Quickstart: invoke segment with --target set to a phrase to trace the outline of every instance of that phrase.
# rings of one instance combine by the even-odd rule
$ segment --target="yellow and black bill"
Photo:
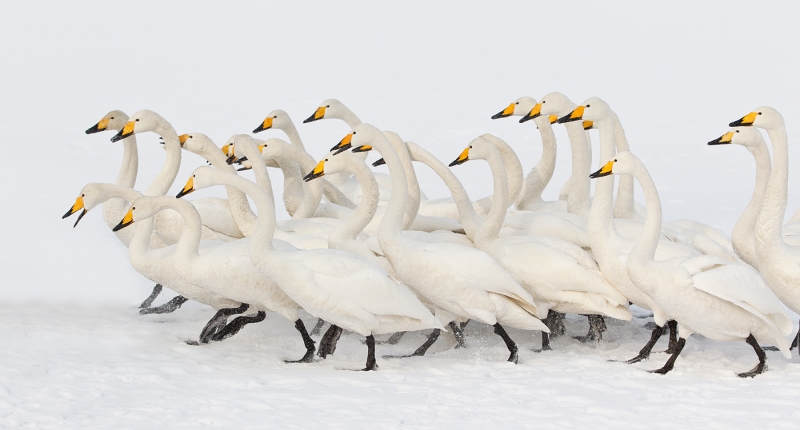
[[[72,215],[78,211],[82,210],[73,226],[73,228],[77,226],[78,222],[84,217],[87,212],[84,206],[83,196],[79,196],[76,201],[73,205],[62,217],[62,220]]]
[[[513,115],[515,109],[516,103],[512,103],[503,110],[492,116],[491,119],[495,119],[504,118]]]
[[[267,118],[263,120],[261,124],[256,128],[253,131],[254,134],[272,128],[273,121],[273,117],[267,117]]]
[[[115,232],[124,228],[133,223],[133,216],[132,212],[133,208],[131,208],[126,214],[122,220],[111,230]]]
[[[594,128],[594,124],[593,121],[584,120],[583,123],[583,129],[586,130],[590,130]]]
[[[594,179],[611,175],[613,173],[613,169],[614,161],[612,160],[605,164],[602,168],[591,174],[590,173],[590,178]]]
[[[312,115],[303,121],[303,123],[308,123],[322,119],[323,119],[325,114],[326,108],[325,106],[321,106],[317,108],[317,110]]]
[[[352,152],[356,153],[367,152],[371,151],[373,148],[372,146],[368,145],[361,145],[361,146],[353,148]]]
[[[459,156],[458,158],[449,164],[449,167],[451,167],[462,164],[469,160],[468,153],[469,155],[469,148],[466,148]]]
[[[194,177],[193,175],[192,177],[190,177],[186,184],[183,188],[176,196],[176,198],[180,198],[195,191],[193,183]]]
[[[85,131],[86,134],[91,134],[107,130],[109,119],[105,118],[103,119],[102,119],[97,123]]]
[[[385,158],[381,158],[372,163],[373,168],[374,167],[377,167],[386,164],[386,163],[384,159]]]
[[[734,135],[734,132],[728,132],[718,138],[708,142],[709,143],[706,144],[711,145],[730,144]]]
[[[532,110],[522,117],[519,121],[521,123],[534,119],[540,116],[541,116],[541,111],[542,103],[537,103]]]
[[[303,179],[306,182],[316,179],[325,175],[324,170],[324,166],[325,160],[321,160],[313,170],[306,175]]]
[[[558,119],[557,123],[565,123],[569,122],[582,120],[583,115],[585,107],[583,106],[579,106],[568,114]]]
[[[342,152],[351,148],[352,147],[351,143],[352,141],[353,133],[350,133],[343,138],[338,144],[331,148],[331,151],[335,151],[334,156]]]
[[[130,121],[125,124],[122,130],[121,130],[115,135],[111,138],[111,142],[115,142],[126,138],[134,134],[135,121]]]
[[[741,118],[740,119],[730,123],[729,126],[733,127],[742,126],[752,126],[756,118],[760,114],[757,112],[750,112],[750,113]]]

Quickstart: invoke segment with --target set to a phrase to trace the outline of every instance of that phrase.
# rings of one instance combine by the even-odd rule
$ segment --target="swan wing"
[[[203,198],[191,201],[200,215],[203,225],[207,227],[212,231],[221,233],[225,235],[237,238],[244,237],[234,220],[227,200],[218,198]]]

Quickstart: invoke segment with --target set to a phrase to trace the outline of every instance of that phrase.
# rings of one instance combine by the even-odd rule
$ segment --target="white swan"
[[[768,106],[762,106],[730,124],[731,127],[752,126],[766,130],[773,148],[773,167],[767,185],[762,204],[762,208],[755,227],[754,243],[760,271],[769,286],[785,305],[795,312],[800,312],[800,248],[786,244],[781,234],[787,202],[789,169],[788,144],[784,119],[778,111]],[[794,341],[796,345],[800,332]]]
[[[761,208],[771,170],[770,156],[765,142],[760,132],[751,127],[734,127],[729,131],[718,138],[708,142],[708,145],[716,145],[737,144],[743,146],[753,155],[756,166],[756,173],[755,186],[750,201],[742,214],[735,224],[731,234],[732,247],[740,258],[755,268],[759,267],[754,243],[755,227]],[[800,225],[789,223],[782,227],[782,235],[785,242],[795,246],[800,245],[800,238],[795,234]]]
[[[453,322],[457,317],[473,319],[493,326],[496,334],[502,337],[510,352],[509,361],[517,363],[518,347],[505,331],[502,325],[508,325],[522,329],[548,331],[547,327],[538,319],[538,311],[531,296],[489,255],[479,250],[449,243],[422,243],[409,240],[400,233],[407,200],[407,182],[400,158],[384,135],[376,128],[368,124],[359,124],[334,149],[343,150],[353,147],[358,151],[366,151],[374,148],[380,153],[389,169],[392,182],[392,196],[378,232],[378,243],[403,283],[435,305],[437,318],[443,323]]]
[[[631,320],[627,298],[606,281],[596,263],[586,251],[569,242],[546,236],[518,236],[498,238],[506,207],[495,208],[478,229],[473,238],[477,247],[491,255],[531,294],[541,312],[552,310],[557,312],[594,315],[599,314],[623,320]],[[494,179],[494,197],[506,195],[506,179],[500,155],[492,143],[480,137],[471,141],[469,145],[450,166],[462,164],[471,159],[482,159],[488,162]],[[598,318],[593,317],[590,338],[598,341],[602,336],[602,329]],[[549,349],[546,333],[543,337],[543,349]],[[496,199],[492,206],[501,205]]]
[[[645,166],[630,152],[624,151],[619,153],[599,170],[592,174],[593,178],[614,174],[626,174],[634,176],[639,182],[644,192],[647,206],[647,214],[644,233],[627,259],[627,272],[638,287],[656,300],[679,324],[679,340],[675,350],[663,367],[654,372],[665,373],[671,370],[688,337],[693,333],[698,333],[713,340],[722,341],[745,341],[753,347],[759,359],[758,365],[749,372],[739,374],[740,377],[752,377],[763,372],[766,367],[766,355],[759,345],[759,342],[777,345],[786,358],[790,357],[789,346],[784,336],[791,333],[792,325],[781,304],[757,272],[747,267],[735,264],[713,256],[703,256],[662,261],[655,261],[654,256],[661,229],[661,206],[656,187]]]
[[[366,370],[375,370],[377,366],[374,353],[375,344],[373,335],[377,334],[431,328],[442,329],[441,323],[433,317],[408,289],[393,281],[381,267],[369,260],[357,255],[340,250],[322,249],[307,251],[289,250],[285,251],[272,247],[272,235],[275,229],[275,218],[274,205],[266,192],[251,182],[237,176],[202,167],[196,170],[186,188],[202,188],[219,182],[236,187],[248,194],[256,203],[261,221],[258,230],[250,242],[250,258],[260,271],[272,279],[294,300],[309,312],[331,323],[331,330],[336,331],[342,328],[367,336],[368,352]],[[248,158],[257,156],[257,149],[245,146],[244,151]],[[327,346],[323,343],[320,348],[323,357],[330,352],[323,349]],[[256,164],[253,169],[261,169],[262,165]]]

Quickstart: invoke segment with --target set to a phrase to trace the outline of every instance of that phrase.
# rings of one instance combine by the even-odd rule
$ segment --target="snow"
[[[633,357],[649,337],[640,318],[629,324],[609,323],[608,339],[595,348],[565,338],[554,340],[554,351],[537,355],[526,350],[539,344],[538,335],[509,331],[524,349],[518,367],[504,362],[506,350],[486,326],[468,326],[469,349],[452,351],[442,342],[429,357],[397,361],[379,360],[380,371],[366,374],[341,370],[362,367],[366,352],[356,335],[344,336],[334,358],[309,365],[287,365],[281,361],[302,354],[302,343],[291,325],[273,315],[225,342],[195,348],[182,342],[195,337],[212,312],[191,302],[170,316],[139,316],[135,308],[153,286],[129,267],[126,253],[93,210],[76,229],[60,218],[86,183],[114,181],[122,147],[108,142],[111,133],[86,136],[83,132],[108,111],[152,109],[171,121],[179,133],[200,131],[221,143],[232,134],[250,131],[274,108],[291,114],[312,156],[320,157],[349,130],[339,121],[300,124],[325,98],[339,98],[365,120],[421,145],[446,162],[455,158],[472,138],[487,131],[503,138],[516,149],[527,172],[538,160],[541,146],[534,125],[488,118],[519,96],[561,91],[577,102],[596,95],[607,100],[623,122],[633,151],[646,163],[660,191],[666,219],[692,218],[730,231],[752,191],[754,171],[751,155],[741,147],[709,147],[704,144],[726,132],[727,124],[761,105],[775,106],[787,120],[789,141],[797,141],[800,113],[797,53],[800,49],[799,3],[788,1],[757,3],[744,1],[674,2],[659,5],[632,1],[615,3],[447,2],[273,4],[251,1],[231,3],[145,2],[9,2],[0,16],[0,135],[7,151],[1,159],[3,243],[0,249],[0,323],[5,328],[0,358],[0,427],[80,428],[185,427],[371,427],[486,428],[505,423],[520,427],[651,425],[655,427],[797,427],[800,364],[769,351],[769,373],[744,381],[734,375],[755,365],[755,355],[746,344],[720,344],[692,336],[672,373],[662,377],[641,371],[659,367],[666,358],[662,353],[634,366],[606,361]],[[164,155],[153,134],[141,136],[138,188],[144,188],[160,168]],[[491,192],[486,163],[469,163],[454,170],[475,199]],[[570,172],[565,132],[558,127],[559,165],[544,198],[554,199]],[[427,196],[443,197],[446,188],[428,169],[418,171]],[[411,352],[424,338],[414,333],[395,346],[378,346],[378,354]],[[203,160],[186,153],[173,193]],[[586,331],[585,319],[571,315],[567,327],[573,335]],[[800,203],[790,186],[789,215]],[[798,154],[791,150],[790,169],[800,168]]]

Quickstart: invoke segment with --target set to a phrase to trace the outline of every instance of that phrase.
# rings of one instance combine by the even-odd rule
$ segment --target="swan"
[[[305,251],[280,249],[272,246],[272,234],[275,229],[275,211],[269,195],[256,185],[240,177],[201,167],[196,170],[184,190],[201,188],[217,183],[235,186],[246,193],[256,202],[261,220],[258,231],[250,241],[250,258],[259,270],[277,283],[283,291],[310,313],[332,323],[329,333],[346,329],[367,337],[368,355],[365,371],[378,369],[375,358],[375,343],[373,335],[377,334],[430,328],[441,329],[442,325],[416,298],[407,288],[397,283],[378,265],[363,257],[340,250],[320,249]],[[245,156],[257,156],[257,148],[244,145]],[[320,347],[323,359],[327,353],[324,342]],[[256,164],[253,169],[261,169],[262,165]]]
[[[623,320],[631,320],[631,315],[627,308],[628,299],[605,280],[596,263],[586,251],[569,242],[546,236],[517,236],[497,238],[506,212],[503,206],[494,209],[474,234],[476,247],[488,253],[508,271],[532,296],[542,313],[551,309],[557,312],[596,315],[604,315]],[[494,178],[494,197],[505,196],[507,190],[505,173],[499,153],[491,142],[480,137],[471,141],[469,145],[449,166],[463,164],[472,159],[483,159],[489,164]],[[602,318],[590,317],[591,332],[585,337],[598,340],[602,337]],[[543,349],[549,349],[547,334],[543,334]],[[493,201],[493,206],[501,204]]]
[[[374,126],[363,123],[354,127],[332,150],[343,151],[349,149],[366,152],[374,148],[379,152],[389,169],[392,182],[391,198],[379,228],[378,243],[402,282],[435,306],[435,315],[443,323],[450,323],[459,317],[476,320],[493,326],[495,331],[504,341],[510,353],[508,361],[516,363],[518,359],[518,347],[505,331],[503,324],[527,330],[550,331],[538,318],[538,311],[532,297],[490,256],[483,251],[450,243],[422,243],[407,239],[400,233],[407,200],[407,182],[401,160],[386,137]],[[436,331],[426,344],[432,344],[438,335]],[[492,210],[502,207],[497,204]]]
[[[746,208],[734,226],[731,235],[732,246],[739,257],[754,268],[758,269],[758,260],[756,255],[754,241],[755,227],[761,208],[771,170],[770,156],[765,142],[760,132],[751,127],[734,127],[720,137],[709,142],[708,145],[720,145],[735,144],[743,146],[753,155],[756,166],[756,180],[752,196]],[[782,228],[783,240],[788,244],[796,246],[800,245],[797,236],[790,233],[796,231],[800,225],[790,223]]]
[[[792,325],[780,302],[760,276],[752,268],[732,263],[717,257],[708,255],[659,261],[653,260],[661,229],[661,204],[656,187],[644,164],[630,152],[622,151],[590,177],[597,178],[613,174],[634,176],[644,191],[647,209],[644,232],[628,257],[626,265],[629,276],[639,288],[659,303],[679,323],[679,339],[674,352],[663,367],[653,372],[664,374],[671,370],[687,339],[693,333],[698,333],[710,339],[720,341],[744,341],[752,347],[760,361],[751,371],[737,374],[741,377],[752,377],[766,370],[766,355],[758,343],[775,344],[786,357],[790,357],[789,346],[785,338],[792,330]]]
[[[767,131],[773,150],[773,168],[768,180],[760,212],[755,226],[754,245],[760,272],[771,289],[785,305],[795,312],[800,312],[800,257],[800,248],[785,243],[781,234],[787,203],[789,166],[788,165],[788,143],[783,116],[776,109],[766,106],[762,106],[729,125],[733,127],[757,127]],[[797,344],[800,331],[792,343]]]
[[[306,150],[295,125],[288,114],[282,110],[278,109],[270,112],[258,127],[253,130],[253,134],[272,129],[283,131],[289,139],[290,143],[309,157],[311,157]],[[347,208],[354,209],[356,206],[348,197],[326,179],[323,183],[324,196],[331,202]],[[296,176],[291,179],[299,182],[303,172],[308,171],[300,165],[300,170],[296,172]],[[299,160],[292,158],[299,165]]]
[[[175,310],[184,302],[189,299],[208,305],[218,311],[206,325],[199,337],[201,343],[206,343],[211,340],[222,340],[213,338],[226,324],[228,316],[245,312],[250,306],[213,293],[189,282],[175,270],[174,262],[170,250],[175,246],[153,249],[150,245],[150,238],[153,231],[154,219],[149,219],[130,229],[133,233],[128,248],[130,261],[134,269],[144,276],[160,285],[165,285],[181,294],[165,306]],[[98,205],[113,198],[123,199],[127,204],[141,197],[142,193],[122,185],[90,183],[83,188],[76,204],[80,203],[87,212]],[[226,242],[216,241],[204,241],[205,249]],[[231,335],[239,330],[232,330]]]

